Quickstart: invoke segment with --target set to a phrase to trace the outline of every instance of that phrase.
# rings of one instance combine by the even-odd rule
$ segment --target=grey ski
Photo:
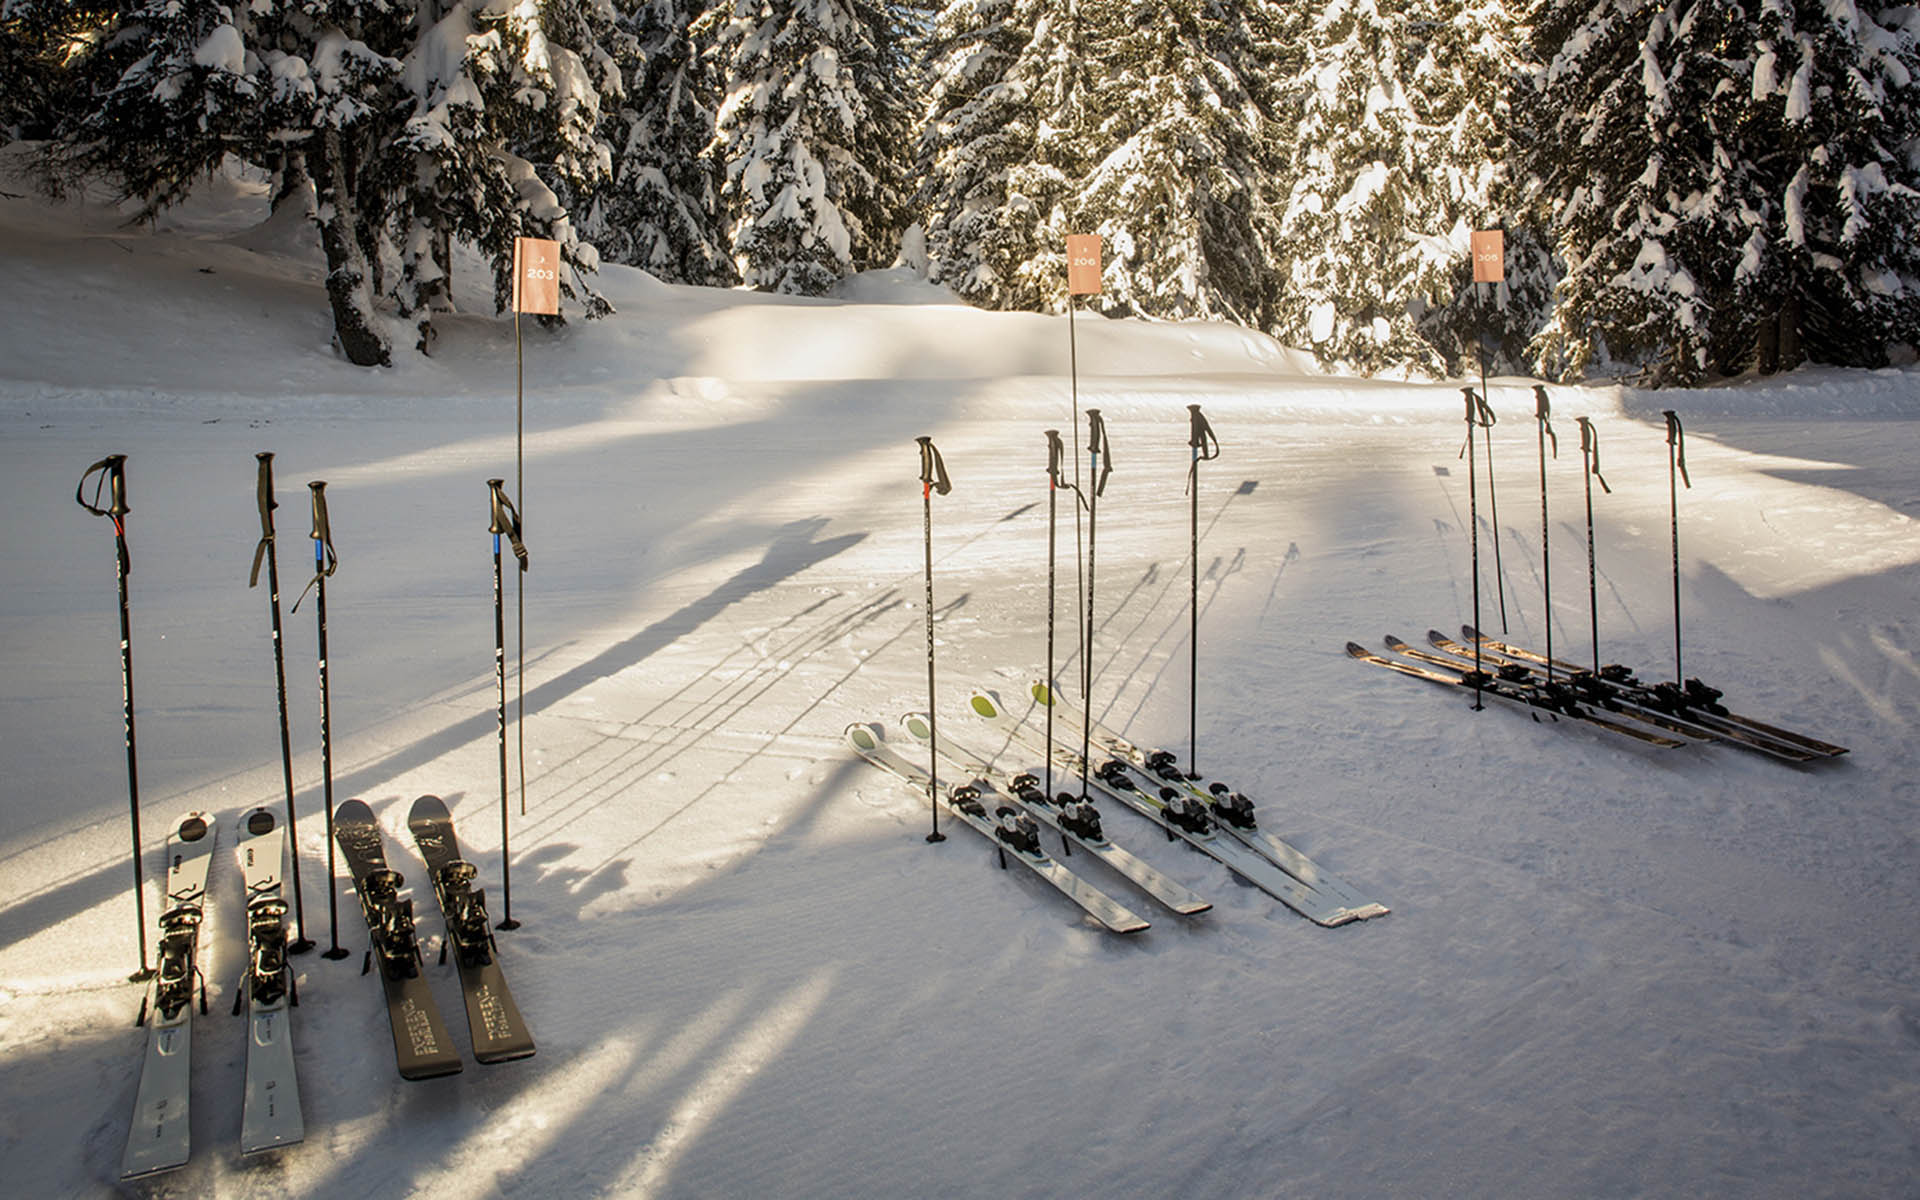
[[[1009,857],[1040,876],[1111,932],[1125,934],[1147,930],[1149,923],[1045,853],[1039,845],[1037,829],[1031,818],[995,793],[970,785],[957,785],[940,796],[941,806],[953,816],[991,841],[1001,852],[1002,865]],[[858,722],[846,726],[845,735],[850,747],[864,759],[926,792],[930,781],[926,769],[903,757],[887,743],[879,727]],[[982,795],[993,798],[995,811],[990,816]]]
[[[1542,711],[1555,718],[1562,716],[1653,746],[1671,748],[1687,745],[1685,741],[1610,720],[1590,711],[1568,696],[1550,696],[1542,690],[1483,671],[1478,693],[1523,706],[1533,711],[1536,721]],[[1346,645],[1347,654],[1356,659],[1412,677],[1471,692],[1476,690],[1471,671],[1444,669],[1386,657],[1350,640]]]
[[[246,894],[248,967],[236,1000],[236,1014],[245,1004],[248,1036],[241,1138],[241,1154],[251,1154],[301,1142],[305,1135],[290,1028],[290,1009],[297,1002],[292,969],[287,959],[286,902],[281,895],[287,836],[272,811],[262,806],[251,811],[241,823],[236,849]]]
[[[1070,845],[1078,845],[1118,872],[1166,908],[1180,915],[1195,915],[1212,909],[1212,904],[1107,837],[1098,812],[1090,803],[1063,802],[1061,797],[1046,797],[1038,778],[1030,772],[1015,773],[994,768],[984,757],[943,737],[940,748],[943,757],[969,775],[991,783],[1000,793],[1009,795],[1031,815],[1060,834]],[[925,713],[908,713],[899,720],[902,727],[920,743],[927,744],[932,732]]]
[[[1170,786],[1142,789],[1127,766],[1112,758],[1089,774],[1089,787],[1159,824],[1169,839],[1178,838],[1226,866],[1233,873],[1315,923],[1325,927],[1335,927],[1387,911],[1382,906],[1359,911],[1293,877],[1267,857],[1221,831],[1208,806]],[[1034,753],[1049,754],[1055,765],[1077,776],[1082,768],[1078,752],[1062,744],[1045,745],[1044,732],[1006,711],[992,692],[978,691],[969,699],[971,711]]]
[[[1087,726],[1103,751],[1119,759],[1156,786],[1170,786],[1210,807],[1222,831],[1275,862],[1281,869],[1363,919],[1387,914],[1390,910],[1341,877],[1328,871],[1286,841],[1258,828],[1253,804],[1247,797],[1218,782],[1210,783],[1179,771],[1170,752],[1140,747],[1095,719]],[[1036,703],[1054,705],[1058,719],[1072,727],[1087,721],[1087,716],[1056,688],[1034,680],[1029,691]]]
[[[443,963],[451,950],[459,973],[475,1060],[485,1065],[533,1056],[535,1042],[508,986],[500,964],[482,890],[472,887],[478,868],[460,856],[450,812],[438,796],[422,795],[412,805],[408,823],[430,875],[446,929],[440,956]]]
[[[410,898],[398,894],[404,877],[387,866],[380,827],[370,807],[356,798],[337,806],[334,819],[335,838],[349,867],[371,940],[362,974],[379,966],[399,1072],[404,1079],[419,1080],[460,1072],[462,1064],[423,972]]]
[[[1587,703],[1614,713],[1684,737],[1730,744],[1788,762],[1808,762],[1825,756],[1745,730],[1705,713],[1687,709],[1667,711],[1630,692],[1616,690],[1585,670],[1561,670],[1556,660],[1553,670],[1553,685],[1562,686]],[[1549,669],[1544,659],[1537,661],[1483,642],[1481,649],[1483,662],[1490,657],[1497,663],[1525,669],[1538,683],[1546,683]],[[1451,657],[1448,666],[1472,660],[1475,650],[1435,630],[1428,630],[1427,641]],[[1402,654],[1417,654],[1413,647],[1392,647]]]
[[[1680,686],[1672,683],[1650,685],[1638,679],[1629,668],[1611,665],[1602,667],[1596,682],[1614,693],[1636,697],[1667,712],[1682,715],[1689,720],[1727,724],[1804,750],[1816,757],[1836,757],[1849,753],[1847,748],[1735,713],[1718,704],[1721,693],[1693,679]],[[1544,665],[1549,659],[1533,651],[1487,638],[1469,625],[1462,627],[1463,636],[1469,644],[1478,639],[1483,647],[1504,655]],[[1572,673],[1591,674],[1573,664],[1554,659],[1554,669]]]
[[[159,919],[158,967],[136,1023],[148,1025],[148,1044],[136,1096],[134,1114],[122,1162],[121,1179],[135,1179],[184,1166],[190,1158],[191,1017],[196,982],[203,1014],[206,1009],[205,983],[197,963],[198,932],[204,917],[205,892],[215,838],[212,817],[198,810],[181,815],[167,835],[166,901]]]

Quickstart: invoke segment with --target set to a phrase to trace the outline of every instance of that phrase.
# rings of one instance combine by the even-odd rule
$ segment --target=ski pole
[[[1550,553],[1550,532],[1547,481],[1547,462],[1548,444],[1551,440],[1553,456],[1557,459],[1557,438],[1550,424],[1550,401],[1544,386],[1535,385],[1537,430],[1539,449],[1542,521],[1542,577],[1545,614],[1545,632],[1546,678],[1549,685],[1553,683],[1553,648],[1552,641],[1553,609],[1551,595]]]
[[[1691,484],[1687,474],[1684,453],[1684,431],[1677,413],[1673,410],[1664,410],[1669,448],[1671,525],[1672,531],[1673,582],[1675,625],[1675,682],[1684,685],[1685,680],[1681,654],[1681,588],[1677,495],[1678,481],[1684,481],[1690,490]]]
[[[1199,574],[1199,516],[1198,467],[1200,462],[1213,460],[1219,456],[1220,448],[1210,424],[1202,413],[1200,404],[1189,404],[1191,461],[1188,483],[1191,502],[1190,538],[1192,558],[1190,601],[1190,737],[1189,778],[1198,780],[1197,755],[1198,632],[1199,612],[1198,594]]]
[[[1592,484],[1597,478],[1604,493],[1610,494],[1610,489],[1600,471],[1597,432],[1588,417],[1576,418],[1581,429],[1587,532],[1591,636],[1593,648],[1595,677],[1600,676],[1601,658],[1598,640],[1597,603],[1597,575],[1592,495]]]
[[[1469,467],[1470,516],[1470,555],[1474,637],[1474,664],[1475,712],[1483,709],[1482,687],[1485,677],[1482,667],[1480,582],[1478,548],[1476,459],[1474,441],[1480,403],[1478,396],[1471,387],[1461,388],[1464,395],[1467,433],[1463,454]]]
[[[1099,409],[1087,409],[1089,453],[1087,543],[1085,582],[1086,594],[1084,642],[1082,648],[1082,676],[1083,732],[1081,762],[1081,801],[1088,801],[1089,789],[1088,779],[1092,709],[1091,694],[1093,645],[1095,634],[1095,560],[1098,498],[1102,495],[1111,472],[1111,454],[1104,422]]]
[[[931,519],[931,495],[936,491],[943,496],[949,494],[951,486],[942,457],[928,435],[916,438],[920,451],[920,480],[923,485],[923,497],[925,544],[925,602],[926,610],[929,748],[929,794],[932,828],[926,839],[930,844],[946,840],[938,826],[938,792],[937,707],[935,703],[935,667]]]
[[[258,467],[256,495],[262,534],[256,548],[249,580],[249,588],[257,587],[263,560],[268,571],[271,628],[277,693],[287,827],[292,867],[291,876],[294,904],[296,937],[286,948],[289,954],[301,954],[313,948],[314,942],[306,936],[295,808],[295,801],[279,584],[277,569],[276,533],[273,512],[278,506],[273,496],[272,452],[256,453]]]
[[[333,785],[331,751],[330,691],[326,597],[326,580],[337,571],[338,559],[332,542],[324,481],[313,481],[308,484],[311,492],[312,524],[310,536],[314,543],[315,573],[292,608],[296,612],[308,589],[316,594],[318,673],[320,696],[320,722],[323,780],[323,803],[327,829],[330,932],[331,946],[322,956],[331,960],[346,958],[350,952],[340,945],[338,933],[337,872],[333,823]]]
[[[147,957],[142,852],[139,809],[128,580],[131,565],[125,537],[125,516],[130,510],[126,500],[125,479],[125,455],[110,454],[85,470],[74,495],[77,503],[91,514],[110,518],[115,534],[123,698],[123,728],[127,767],[136,911],[140,967],[129,979],[143,982],[154,974]],[[84,498],[88,479],[96,479],[92,501]],[[100,504],[104,493],[108,503]]]
[[[1057,430],[1046,430],[1045,434],[1048,448],[1048,574],[1047,597],[1047,659],[1046,686],[1049,693],[1046,716],[1047,745],[1052,746],[1054,708],[1052,690],[1055,686],[1056,535],[1057,493],[1061,486],[1062,462],[1065,448]],[[1052,787],[1052,758],[1050,754],[1045,756],[1044,773],[1044,794],[1051,800],[1054,794]]]
[[[487,480],[490,495],[490,526],[492,544],[495,626],[494,654],[498,684],[498,731],[502,849],[503,918],[495,927],[502,930],[515,930],[521,925],[511,917],[509,820],[509,780],[508,767],[504,603],[501,538],[507,536],[521,572],[528,568],[528,554],[522,540],[519,514],[505,493],[503,479],[496,478]],[[521,776],[524,784],[524,759]]]

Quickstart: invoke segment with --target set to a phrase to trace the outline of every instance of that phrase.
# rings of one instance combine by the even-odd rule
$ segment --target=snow
[[[1673,656],[1665,407],[1686,418],[1693,488],[1679,492],[1685,663],[1737,706],[1853,746],[1845,760],[1797,770],[1707,745],[1660,753],[1491,708],[1349,661],[1340,646],[1473,620],[1458,388],[1316,374],[1305,355],[1228,326],[1076,319],[1079,404],[1107,414],[1116,468],[1100,505],[1095,708],[1140,739],[1187,749],[1188,402],[1205,405],[1223,454],[1200,467],[1201,765],[1254,796],[1270,829],[1393,906],[1390,917],[1319,929],[1120,810],[1106,816],[1115,837],[1216,904],[1183,923],[1076,856],[1072,863],[1155,923],[1133,940],[1104,935],[966,831],[927,846],[925,800],[845,752],[841,728],[925,705],[922,511],[914,437],[934,436],[956,484],[932,509],[942,734],[994,745],[961,711],[969,684],[1011,695],[1045,662],[1045,429],[1074,429],[1065,318],[972,311],[894,271],[818,300],[670,287],[623,267],[600,276],[618,315],[553,331],[526,324],[527,817],[513,817],[513,931],[500,953],[541,1046],[536,1058],[418,1084],[398,1080],[351,890],[340,888],[343,963],[302,956],[294,1027],[308,1140],[257,1160],[237,1158],[243,1030],[226,1012],[242,962],[232,827],[251,806],[282,803],[266,596],[244,585],[257,536],[254,452],[275,450],[281,582],[288,601],[306,581],[307,481],[326,479],[340,570],[328,583],[336,798],[367,798],[432,932],[439,926],[403,821],[414,795],[445,796],[498,913],[501,869],[485,479],[514,476],[513,322],[450,315],[435,353],[366,372],[331,354],[318,254],[262,220],[259,188],[221,179],[191,207],[137,230],[106,209],[0,196],[0,252],[21,295],[0,335],[1,685],[7,794],[0,812],[0,1129],[12,1195],[113,1195],[139,1057],[111,532],[70,500],[88,462],[127,453],[135,680],[149,888],[165,822],[195,806],[221,822],[203,950],[211,1014],[196,1019],[193,1162],[154,1194],[688,1196],[1894,1196],[1920,1175],[1920,875],[1914,790],[1920,701],[1919,372],[1811,370],[1688,393],[1555,387],[1557,422],[1594,417],[1613,494],[1595,496],[1602,653],[1664,678]],[[1530,379],[1494,378],[1506,604],[1515,641],[1545,640]],[[328,939],[312,612],[286,617],[307,932]],[[1580,455],[1549,463],[1554,646],[1588,656]],[[461,311],[488,312],[486,272],[456,261]],[[426,970],[463,1046],[457,987],[430,955]],[[1499,627],[1486,527],[1481,623]],[[1075,636],[1067,582],[1059,641]]]

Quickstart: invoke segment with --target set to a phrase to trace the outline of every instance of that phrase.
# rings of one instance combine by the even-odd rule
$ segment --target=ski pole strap
[[[1189,445],[1192,452],[1187,491],[1191,491],[1197,479],[1198,462],[1215,460],[1220,454],[1219,442],[1198,403],[1187,405],[1190,415],[1190,434]]]
[[[324,490],[327,485],[324,481],[312,481],[309,485],[312,501],[312,528],[310,534],[315,546],[315,573],[294,603],[293,610],[296,611],[308,592],[320,583],[323,578],[332,576],[337,571],[338,559],[331,539],[330,524]]]
[[[1110,449],[1103,417],[1098,409],[1088,409],[1089,429],[1088,445],[1091,457],[1090,470],[1093,494],[1096,498],[1102,495],[1111,473]]]
[[[1610,494],[1611,489],[1602,476],[1600,468],[1597,432],[1589,418],[1582,416],[1577,421],[1581,429],[1583,455],[1589,455],[1589,471],[1600,483],[1604,493]]]
[[[490,507],[491,511],[489,532],[494,536],[496,553],[498,549],[498,538],[504,534],[508,539],[521,571],[527,571],[529,563],[528,553],[521,538],[522,526],[519,513],[504,491],[504,481],[498,478],[487,480],[490,491]]]
[[[1048,474],[1051,488],[1056,489],[1061,486],[1065,448],[1058,430],[1045,430],[1048,447]]]
[[[1536,417],[1542,426],[1546,436],[1551,444],[1553,457],[1557,458],[1557,437],[1550,423],[1551,410],[1548,394],[1544,386],[1535,385],[1536,405]]]
[[[1494,412],[1472,387],[1461,388],[1465,401],[1465,419],[1469,427],[1467,440],[1471,440],[1473,427],[1490,428],[1497,422]],[[1462,449],[1458,457],[1465,458],[1467,443],[1464,439]]]
[[[1673,410],[1664,410],[1663,414],[1667,425],[1667,443],[1675,449],[1675,459],[1681,479],[1690,489],[1691,485],[1685,461],[1684,442],[1684,431],[1677,413]]]
[[[951,492],[951,484],[941,454],[934,445],[930,436],[921,436],[916,439],[920,449],[921,465],[920,480],[923,484],[923,499],[935,492],[944,496]]]
[[[92,515],[109,517],[121,542],[119,549],[120,565],[123,571],[130,570],[130,560],[124,544],[124,515],[130,511],[126,501],[124,474],[125,455],[109,455],[88,467],[76,489],[75,500]],[[85,498],[89,479],[95,480],[92,501]],[[101,505],[103,494],[107,499],[106,506]]]
[[[275,541],[275,531],[272,511],[278,506],[273,497],[272,464],[273,452],[258,452],[256,458],[258,463],[257,486],[257,501],[261,525],[261,536],[256,548],[249,580],[249,588],[256,586],[261,566],[270,545]]]

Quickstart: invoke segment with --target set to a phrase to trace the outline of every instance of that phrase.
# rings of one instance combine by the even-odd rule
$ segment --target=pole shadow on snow
[[[792,522],[783,526],[760,560],[720,584],[713,591],[600,652],[594,658],[526,691],[526,713],[537,713],[580,690],[636,664],[692,632],[732,604],[769,588],[849,549],[868,535],[858,532],[815,541],[828,519],[818,517]],[[496,727],[496,713],[484,710],[355,770],[335,781],[336,793],[350,796],[375,789],[388,780],[492,734]]]

